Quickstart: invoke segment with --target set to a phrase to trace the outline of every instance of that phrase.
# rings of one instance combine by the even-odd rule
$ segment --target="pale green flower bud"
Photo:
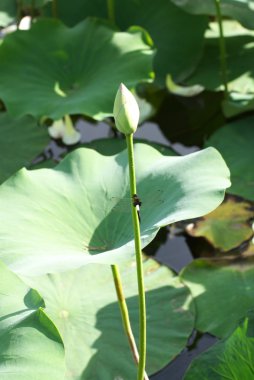
[[[139,108],[136,100],[132,93],[121,83],[115,98],[113,113],[115,120],[116,128],[122,133],[126,135],[133,134],[136,130],[138,125],[139,117]]]

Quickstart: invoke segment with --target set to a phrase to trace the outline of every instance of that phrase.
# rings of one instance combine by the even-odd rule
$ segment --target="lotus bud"
[[[132,93],[128,90],[124,84],[120,84],[118,91],[115,98],[113,113],[115,121],[116,127],[120,132],[126,135],[133,134],[136,130],[138,125],[139,119],[139,108],[136,100]]]

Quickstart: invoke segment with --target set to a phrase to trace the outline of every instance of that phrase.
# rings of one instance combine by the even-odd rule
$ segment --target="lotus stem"
[[[17,26],[18,26],[21,20],[22,16],[22,10],[23,4],[22,0],[17,0],[16,4],[17,8],[15,9],[17,9],[16,14],[16,22]]]
[[[115,7],[114,0],[107,0],[108,17],[109,21],[112,21],[110,22],[115,23]]]
[[[52,0],[52,16],[53,18],[57,18],[58,17],[57,4],[57,0]]]
[[[134,359],[134,361],[138,366],[139,360],[139,355],[134,336],[132,330],[130,322],[128,309],[123,290],[119,269],[117,265],[111,265],[112,272],[116,291],[117,296],[123,324],[124,330],[127,336],[129,345]],[[145,380],[149,380],[147,375],[145,372],[144,379]]]
[[[131,205],[132,211],[132,216],[134,232],[136,258],[137,280],[138,284],[139,300],[139,357],[137,380],[142,380],[144,379],[146,360],[146,310],[145,291],[144,284],[143,267],[141,246],[140,231],[140,225],[138,215],[136,208]],[[132,197],[133,194],[137,194],[136,187],[135,167],[134,162],[133,135],[134,134],[126,134],[126,139],[128,155],[129,167],[130,187],[130,191]]]
[[[35,15],[35,0],[31,0],[31,17],[32,21]]]
[[[223,30],[222,16],[221,13],[220,0],[214,0],[215,2],[217,21],[219,26],[219,30],[220,38],[219,36],[220,56],[221,72],[223,84],[224,85],[225,97],[228,98],[229,94],[228,87],[227,68],[226,51],[225,40]]]

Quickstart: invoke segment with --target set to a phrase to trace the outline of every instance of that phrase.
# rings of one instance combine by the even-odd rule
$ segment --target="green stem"
[[[53,18],[57,18],[58,17],[57,6],[57,0],[52,0],[52,16]]]
[[[219,27],[220,39],[219,37],[220,55],[221,71],[223,83],[224,85],[226,99],[229,96],[228,87],[227,68],[226,53],[225,41],[224,37],[222,19],[220,5],[220,0],[214,0],[215,2],[216,11],[217,19]]]
[[[35,0],[31,0],[31,18],[33,21],[35,14]]]
[[[115,7],[114,0],[107,0],[108,17],[109,20],[113,23],[115,23]]]
[[[143,380],[144,378],[146,359],[146,311],[145,292],[144,285],[143,268],[141,247],[140,230],[140,225],[136,208],[132,206],[132,214],[134,233],[135,246],[136,256],[137,276],[139,297],[139,352],[140,358],[138,366],[138,371],[137,380]],[[128,153],[129,167],[130,186],[130,190],[131,196],[137,193],[136,188],[135,168],[134,163],[133,138],[133,134],[129,134],[131,135],[126,135],[126,140]]]
[[[22,16],[22,10],[23,4],[22,0],[18,0],[16,1],[17,9],[16,19],[17,26],[18,26],[21,20]]]
[[[111,265],[112,272],[118,301],[119,306],[123,323],[124,330],[127,336],[129,344],[134,360],[134,361],[137,365],[139,361],[139,355],[134,336],[132,330],[130,322],[128,310],[125,298],[124,296],[122,284],[119,270],[117,265]],[[147,374],[145,374],[144,379],[145,380],[149,380]]]

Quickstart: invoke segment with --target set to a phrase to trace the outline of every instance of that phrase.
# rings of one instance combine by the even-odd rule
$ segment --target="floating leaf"
[[[183,79],[191,73],[198,63],[200,58],[203,46],[203,37],[207,24],[207,17],[203,16],[194,16],[187,13],[178,8],[169,0],[131,0],[115,0],[115,22],[123,31],[133,25],[139,25],[147,30],[155,44],[157,51],[154,64],[156,75],[156,79],[163,87],[165,84],[165,79],[168,72],[170,72],[176,80]],[[94,16],[108,18],[106,6],[106,2],[101,0],[74,0],[70,3],[65,0],[58,0],[58,13],[60,18],[68,25],[74,25],[88,16]]]
[[[243,94],[235,92],[231,92],[229,95],[228,99],[225,99],[222,103],[223,112],[226,117],[229,118],[233,117],[245,112],[252,111],[254,108],[254,99],[253,94]]]
[[[12,115],[20,116],[26,114],[30,114],[36,117],[47,116],[53,119],[59,119],[67,114],[82,113],[100,120],[107,116],[112,115],[113,103],[119,83],[124,82],[129,88],[134,87],[139,81],[148,81],[151,77],[153,52],[147,44],[143,42],[141,29],[131,33],[117,32],[94,19],[88,19],[73,28],[68,28],[59,21],[41,19],[33,25],[29,31],[18,31],[6,37],[0,48],[0,95]],[[44,41],[38,45],[37,41]]]
[[[250,335],[249,328],[249,320],[245,319],[244,323],[239,326],[229,338],[218,343],[194,360],[183,380],[204,380],[209,379],[216,380],[227,379],[231,380],[242,379],[252,379],[254,376],[254,369],[253,365],[254,357],[254,338],[253,331]]]
[[[208,332],[219,337],[227,337],[235,328],[241,318],[244,317],[249,310],[254,308],[253,292],[254,290],[254,263],[253,258],[244,259],[238,258],[234,260],[224,259],[216,259],[208,260],[200,259],[196,260],[187,266],[181,273],[181,278],[184,284],[188,286],[191,292],[193,299],[190,307],[195,307],[196,311],[196,321],[195,328],[203,332]]]
[[[65,349],[67,372],[68,379],[83,380],[108,379],[134,379],[136,375],[136,368],[129,347],[127,338],[124,333],[110,266],[94,265],[88,265],[83,268],[58,275],[50,275],[39,278],[25,279],[38,289],[43,296],[46,304],[46,311],[59,330],[63,339]],[[168,268],[161,266],[152,259],[144,260],[144,270],[146,291],[148,332],[147,341],[147,372],[151,374],[161,369],[185,347],[187,340],[193,329],[194,317],[189,311],[184,310],[184,305],[189,295],[188,291]],[[138,296],[135,261],[130,261],[120,268],[123,287],[127,302],[134,336],[138,337],[139,325]]]
[[[254,46],[253,41],[254,32],[243,28],[236,22],[232,21],[224,21],[224,30],[228,69],[227,71],[228,87],[230,92],[235,92],[254,98],[254,78],[252,66]],[[211,90],[223,90],[223,86],[221,74],[220,59],[218,59],[219,51],[219,31],[217,23],[214,22],[209,25],[211,29],[206,32],[204,55],[195,71],[187,81],[187,85],[194,85],[198,83]]]
[[[31,163],[32,159],[44,149],[49,141],[48,134],[46,128],[40,127],[38,125],[34,119],[28,116],[16,119],[12,118],[8,113],[0,113],[0,131],[1,135],[0,144],[0,157],[1,161],[0,170],[0,183],[2,182],[23,166],[27,166]]]
[[[250,200],[254,200],[254,173],[253,169],[254,163],[254,152],[253,148],[254,130],[254,116],[242,118],[226,125],[211,136],[206,143],[206,146],[212,146],[219,150],[229,167],[231,173],[232,185],[229,190],[230,194],[235,194]]]
[[[116,23],[123,29],[127,28],[131,25],[139,25],[145,28],[151,36],[157,49],[154,64],[156,79],[164,87],[166,76],[169,72],[176,81],[185,79],[196,67],[200,59],[202,53],[204,32],[207,26],[207,18],[203,16],[194,16],[182,11],[168,0],[142,0],[138,1],[134,0],[118,0],[116,3]]]
[[[76,268],[92,262],[112,264],[126,259],[134,253],[133,231],[131,217],[131,203],[129,196],[129,177],[127,151],[126,150],[114,156],[104,156],[91,149],[81,148],[70,154],[54,169],[44,169],[29,171],[23,169],[4,183],[0,189],[0,218],[5,221],[0,228],[0,258],[18,273],[34,275],[63,271]],[[148,145],[136,143],[135,148],[138,193],[143,203],[142,208],[141,239],[143,248],[154,238],[160,227],[181,220],[201,216],[211,211],[220,204],[224,196],[225,188],[229,186],[229,172],[219,153],[212,148],[182,157],[166,157]],[[121,206],[126,205],[124,210]]]
[[[199,94],[204,91],[204,87],[199,85],[187,86],[184,87],[177,84],[173,82],[173,80],[170,74],[169,73],[166,77],[166,86],[169,92],[173,93],[172,94],[181,96],[186,97],[190,97],[195,96]]]
[[[236,202],[232,197],[222,204],[214,211],[208,215],[204,216],[202,220],[198,220],[192,228],[188,228],[187,231],[191,236],[200,237],[200,236],[204,237],[216,248],[227,251],[240,245],[244,241],[250,239],[253,235],[253,231],[251,225],[250,220],[254,218],[254,213],[249,203],[245,202]]]
[[[229,17],[237,20],[241,23],[247,28],[254,29],[254,4],[253,0],[220,0],[220,9],[223,16]],[[216,16],[216,9],[214,0],[170,0],[175,4],[186,11],[195,14],[199,14],[204,15],[204,14]]]
[[[55,327],[45,314],[39,307],[43,304],[43,300],[37,292],[29,287],[0,262],[0,335],[1,339],[0,352],[0,376],[2,380],[12,380],[17,377],[20,380],[25,380],[29,379],[40,380],[43,378],[51,380],[63,380],[65,371],[64,354],[63,344],[60,337]]]

